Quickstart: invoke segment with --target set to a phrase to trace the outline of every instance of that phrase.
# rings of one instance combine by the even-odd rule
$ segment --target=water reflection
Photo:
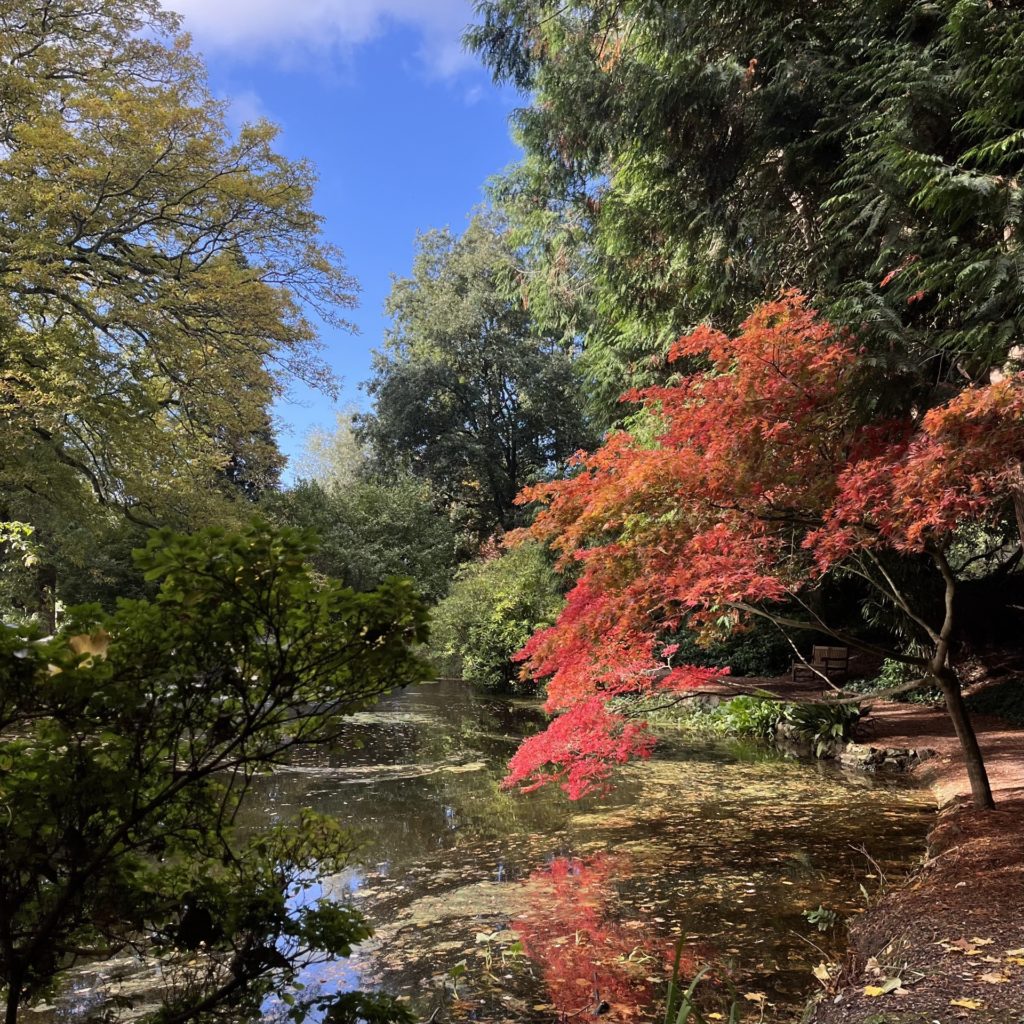
[[[810,968],[822,958],[807,940],[827,950],[839,939],[811,929],[802,913],[821,904],[848,915],[864,906],[860,888],[878,885],[861,845],[887,872],[902,872],[915,861],[931,817],[921,795],[859,777],[845,778],[828,766],[799,764],[746,744],[686,744],[668,739],[653,761],[628,768],[613,795],[570,804],[558,790],[521,796],[499,790],[506,761],[521,737],[541,727],[543,718],[535,704],[475,696],[467,687],[445,682],[393,695],[371,712],[355,717],[338,748],[307,755],[289,770],[262,779],[246,811],[249,828],[288,819],[306,805],[336,816],[362,836],[358,864],[324,884],[333,894],[349,896],[377,925],[377,936],[344,965],[321,970],[317,980],[331,987],[379,987],[407,996],[426,1017],[444,1004],[478,1020],[551,1019],[555,1011],[613,1020],[646,1019],[666,971],[666,955],[681,930],[690,937],[687,967],[706,960],[778,1008],[799,1003],[810,987]]]
[[[511,926],[521,941],[525,953],[538,969],[553,1011],[573,1017],[607,1015],[618,1018],[638,1016],[655,1002],[654,986],[664,979],[667,950],[662,942],[651,944],[652,934],[641,920],[620,918],[615,915],[617,879],[633,874],[627,858],[603,854],[586,860],[559,857],[532,873],[526,885],[532,890],[529,905]],[[694,966],[689,955],[683,971]]]

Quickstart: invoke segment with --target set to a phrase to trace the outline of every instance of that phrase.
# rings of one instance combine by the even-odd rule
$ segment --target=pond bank
[[[905,886],[878,901],[850,927],[851,948],[841,973],[820,1002],[811,1020],[816,1024],[944,1024],[968,1020],[984,1024],[1020,1024],[1024,1019],[1024,731],[991,716],[973,716],[998,809],[981,812],[970,806],[968,781],[951,723],[942,710],[919,705],[876,702],[868,718],[859,724],[855,736],[862,745],[879,748],[931,750],[936,753],[910,772],[929,786],[941,811],[929,836],[925,865]],[[893,988],[890,978],[902,981],[898,989],[877,994],[877,990]]]
[[[850,926],[850,948],[809,1018],[809,1024],[951,1024],[965,1020],[986,1024],[1020,1024],[1024,1019],[1024,732],[993,716],[972,715],[998,807],[991,813],[972,808],[968,779],[952,724],[941,707],[871,700],[869,713],[854,727],[853,740],[838,756],[845,765],[909,767],[908,775],[928,786],[940,811],[929,835],[921,869],[904,885],[880,897]],[[814,683],[795,684],[785,679],[736,680],[792,700],[813,700],[822,694]],[[734,694],[736,689],[723,687],[722,697]]]
[[[926,705],[874,700],[864,697],[871,710],[855,725],[851,742],[837,747],[837,758],[845,767],[899,771],[929,788],[939,812],[922,851],[923,866],[904,884],[884,894],[851,923],[847,955],[834,968],[817,1005],[804,1018],[804,1024],[950,1024],[967,1020],[983,1024],[1022,1024],[1024,1020],[1024,731],[994,716],[972,714],[998,808],[989,813],[971,807],[969,784],[953,726],[943,709]],[[745,691],[762,690],[792,701],[812,701],[823,696],[819,684],[759,678],[733,680],[702,699],[713,704]]]

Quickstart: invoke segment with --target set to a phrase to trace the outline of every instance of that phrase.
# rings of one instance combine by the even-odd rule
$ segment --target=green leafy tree
[[[718,328],[732,330],[755,303],[794,286],[811,295],[833,322],[854,325],[880,367],[882,401],[896,382],[898,402],[944,401],[950,389],[981,380],[1017,344],[1024,305],[1020,273],[1021,169],[1024,164],[1024,12],[1012,4],[962,0],[826,3],[706,0],[561,3],[557,0],[481,0],[469,40],[501,82],[513,83],[531,97],[513,119],[525,160],[495,185],[495,199],[511,220],[513,238],[530,252],[523,288],[543,324],[586,342],[586,367],[608,420],[625,382],[644,384],[665,374],[664,355],[670,342],[709,317]]]
[[[456,534],[446,513],[438,508],[428,484],[405,474],[387,481],[359,479],[344,487],[325,487],[317,482],[303,482],[269,499],[265,507],[276,518],[292,526],[314,529],[321,540],[311,562],[318,573],[341,581],[359,591],[371,590],[390,576],[409,577],[426,600],[435,601],[444,594],[452,577],[458,546]]]
[[[521,516],[513,501],[521,485],[556,473],[590,437],[581,408],[581,386],[572,358],[561,341],[540,331],[515,286],[523,271],[520,259],[494,218],[475,217],[465,234],[457,238],[447,229],[422,235],[411,278],[395,280],[387,308],[393,322],[382,350],[375,354],[372,378],[366,388],[375,401],[374,413],[361,419],[362,432],[382,466],[406,466],[417,476],[429,480],[441,500],[457,510],[469,529],[482,537],[518,522]]]
[[[449,592],[432,613],[432,652],[441,658],[455,660],[464,676],[490,689],[505,690],[515,687],[519,671],[512,659],[536,630],[552,624],[564,605],[561,584],[541,544],[524,544],[485,560],[469,563],[461,569]]]
[[[424,610],[407,582],[392,580],[363,595],[332,581],[316,584],[307,565],[312,551],[310,534],[256,523],[239,534],[212,528],[192,536],[156,532],[138,556],[141,570],[160,587],[153,600],[122,601],[112,615],[87,605],[70,612],[59,635],[41,639],[9,626],[0,629],[0,955],[0,980],[11,1024],[77,963],[140,947],[159,960],[165,977],[177,977],[154,1019],[170,1024],[199,1019],[254,1019],[267,993],[281,994],[297,1019],[317,1007],[318,994],[296,987],[297,973],[310,964],[345,955],[369,930],[353,909],[329,900],[293,902],[314,875],[341,865],[351,844],[335,822],[306,813],[297,826],[268,829],[243,842],[231,828],[253,774],[282,763],[295,748],[335,741],[341,715],[364,707],[383,691],[422,678],[425,668],[409,651],[426,638]]]
[[[90,547],[78,533],[107,532],[111,521],[124,516],[143,526],[242,522],[250,514],[238,499],[273,484],[281,460],[267,418],[269,404],[291,378],[331,390],[332,376],[318,356],[313,314],[345,327],[337,312],[352,304],[354,285],[335,250],[320,239],[321,218],[310,207],[315,180],[311,167],[275,152],[276,128],[264,121],[229,132],[223,103],[210,96],[204,65],[157,0],[67,0],[58,4],[11,0],[0,5],[0,212],[0,519],[36,524],[36,537],[54,568],[61,569]]]

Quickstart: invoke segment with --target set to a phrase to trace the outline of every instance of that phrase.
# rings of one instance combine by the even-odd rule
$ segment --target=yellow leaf
[[[984,1003],[980,1000],[964,998],[951,999],[949,1005],[971,1010],[979,1010],[984,1007]]]
[[[707,1019],[712,1020],[720,1020],[724,1019],[724,1015],[717,1012],[713,1012],[706,1014]]]
[[[982,946],[989,945],[993,944],[994,940],[987,938],[972,937],[970,941],[978,946]]]
[[[1007,950],[1005,956],[1010,957],[1019,956],[1024,957],[1024,948],[1020,948],[1019,949]]]
[[[823,983],[829,981],[830,974],[827,962],[820,962],[812,971],[814,977]]]
[[[744,999],[752,1002],[763,1003],[767,998],[765,993],[757,992],[749,992],[744,994]]]
[[[1000,984],[1008,982],[1010,980],[1008,976],[999,972],[992,971],[985,973],[980,976],[980,980],[989,984]]]
[[[89,655],[83,664],[86,667],[92,667],[94,656],[105,660],[111,638],[105,630],[101,629],[93,634],[80,634],[69,638],[68,645],[76,655]]]
[[[1024,957],[1007,956],[1007,960],[1011,963],[1018,966],[1024,966]]]
[[[882,996],[884,993],[883,987],[872,985],[868,985],[863,989],[863,994],[867,996],[874,997]]]

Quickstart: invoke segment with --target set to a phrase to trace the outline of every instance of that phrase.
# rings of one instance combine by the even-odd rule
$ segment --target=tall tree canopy
[[[445,510],[439,508],[428,483],[402,473],[387,480],[368,478],[355,480],[345,487],[326,487],[315,481],[301,481],[295,486],[267,499],[266,506],[273,516],[290,525],[315,530],[320,541],[311,563],[320,574],[343,582],[359,591],[369,591],[391,577],[405,577],[412,580],[422,597],[434,602],[444,595],[453,574],[458,545],[455,531]]]
[[[274,150],[276,128],[264,122],[245,126],[235,136],[226,128],[224,104],[210,96],[203,65],[157,0],[67,0],[58,4],[11,0],[0,5],[0,213],[0,409],[2,518],[40,523],[39,540],[46,546],[82,547],[78,532],[113,509],[140,522],[201,523],[223,513],[225,495],[251,494],[275,480],[280,461],[268,417],[268,402],[294,377],[330,390],[331,376],[317,357],[315,329],[303,309],[340,324],[339,311],[352,304],[354,287],[336,251],[320,239],[320,219],[310,208],[315,177],[307,163],[287,160]]]
[[[509,781],[535,784],[557,777],[576,795],[606,777],[611,764],[650,749],[649,736],[606,706],[623,693],[686,691],[716,673],[676,663],[671,635],[681,622],[702,623],[708,636],[741,626],[751,616],[767,616],[784,628],[810,628],[913,666],[922,681],[939,685],[965,751],[976,803],[990,806],[987,779],[959,690],[957,627],[964,583],[973,580],[972,601],[988,595],[1005,602],[1008,573],[1020,555],[1013,501],[1024,457],[1024,374],[1018,372],[964,391],[928,412],[865,420],[856,400],[869,365],[850,339],[816,316],[798,296],[758,308],[735,337],[703,327],[672,348],[673,362],[700,360],[707,367],[629,395],[643,408],[648,429],[613,432],[595,453],[581,460],[573,478],[534,487],[522,496],[544,504],[529,535],[552,543],[565,559],[582,563],[582,572],[556,625],[536,633],[523,650],[526,672],[547,682],[548,710],[561,713],[546,734],[526,741],[513,763]],[[887,608],[911,642],[888,648],[814,596],[833,579]],[[965,530],[983,534],[980,552],[963,543]]]
[[[395,280],[387,308],[394,321],[382,350],[375,354],[373,376],[367,388],[375,400],[375,412],[362,420],[363,432],[383,465],[403,465],[429,481],[444,501],[460,509],[465,525],[480,536],[516,523],[515,495],[523,485],[548,477],[589,440],[580,400],[581,386],[571,357],[557,338],[541,332],[517,290],[523,263],[495,220],[480,216],[460,238],[445,229],[422,235],[411,278]]]
[[[460,542],[447,510],[440,505],[428,481],[415,478],[403,466],[385,470],[376,464],[354,428],[353,411],[339,413],[335,430],[315,429],[308,435],[303,452],[294,464],[299,481],[293,486],[267,495],[263,503],[270,516],[292,526],[315,530],[320,541],[311,561],[318,574],[344,582],[358,591],[369,591],[394,576],[411,578],[422,596],[433,603],[445,594],[452,576]]]
[[[479,23],[467,37],[500,81],[513,83],[532,97],[513,121],[527,157],[495,189],[532,259],[526,290],[533,308],[560,330],[587,338],[589,369],[601,384],[598,394],[609,410],[627,378],[638,384],[657,380],[669,345],[708,316],[718,328],[733,329],[755,303],[795,286],[812,295],[835,322],[854,326],[876,357],[918,385],[978,382],[1018,339],[1024,306],[1020,267],[1021,170],[1024,165],[1024,12],[1016,5],[979,0],[857,0],[808,4],[797,0],[624,0],[562,4],[559,0],[479,0]]]

